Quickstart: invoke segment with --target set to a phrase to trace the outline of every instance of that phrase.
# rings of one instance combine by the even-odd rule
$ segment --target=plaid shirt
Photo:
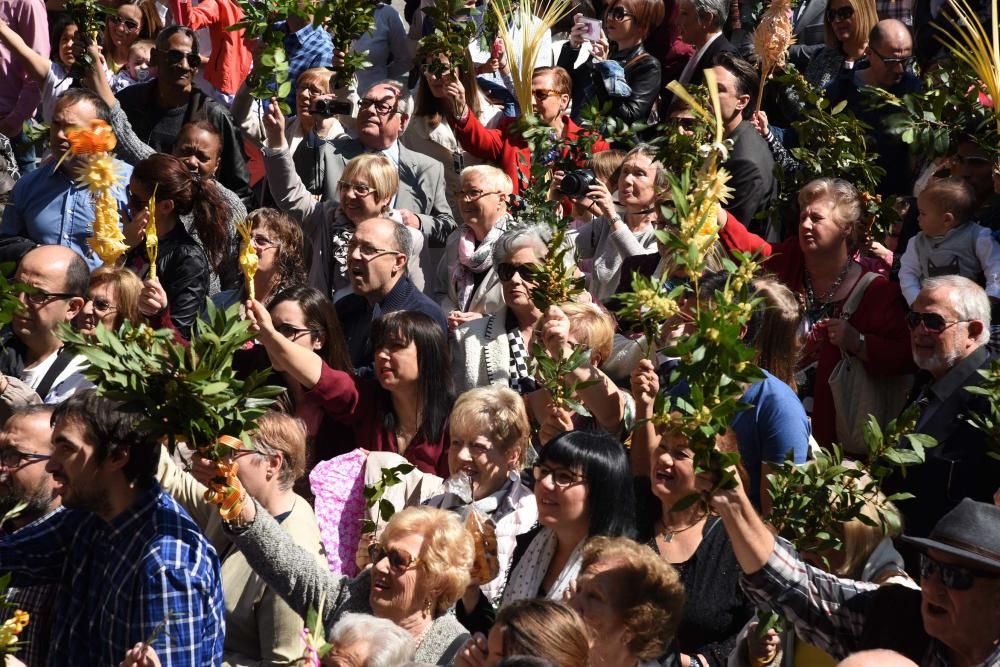
[[[92,513],[69,509],[0,540],[0,571],[12,571],[15,586],[59,583],[50,651],[50,665],[117,666],[132,645],[148,639],[156,626],[169,617],[165,630],[152,644],[163,665],[194,667],[220,666],[224,636],[224,606],[218,557],[192,520],[155,481],[150,488],[141,492],[132,506],[108,523]]]
[[[308,24],[296,32],[288,32],[284,39],[284,46],[287,54],[289,65],[289,79],[293,84],[292,91],[286,101],[291,107],[291,114],[295,114],[295,85],[299,76],[306,70],[311,68],[332,66],[333,44],[330,35],[324,29]]]
[[[913,14],[913,0],[876,0],[877,15],[879,20],[896,19],[909,26],[912,26]]]
[[[861,649],[860,642],[868,616],[868,602],[879,585],[839,578],[805,563],[797,556],[790,544],[780,538],[776,538],[774,550],[763,569],[743,578],[743,588],[752,602],[760,608],[774,610],[790,621],[801,639],[814,645],[839,660]],[[945,647],[933,639],[930,646],[920,662],[921,667],[948,667]],[[973,667],[997,667],[1000,663],[1000,647],[983,662]]]

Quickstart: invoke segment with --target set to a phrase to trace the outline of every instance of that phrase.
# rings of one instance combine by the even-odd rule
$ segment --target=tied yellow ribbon
[[[148,277],[152,280],[157,279],[156,270],[156,265],[158,249],[158,237],[156,229],[156,217],[155,213],[156,195],[158,184],[154,184],[153,192],[148,201],[147,207],[148,217],[145,229],[145,244],[150,265]]]
[[[244,275],[247,286],[249,299],[255,300],[255,290],[253,280],[259,264],[259,259],[256,251],[251,242],[252,221],[245,220],[237,225],[237,229],[243,240],[243,247],[239,256],[239,264]]]
[[[217,476],[213,478],[203,496],[205,501],[219,506],[221,518],[227,522],[233,523],[237,522],[242,513],[243,487],[237,476],[239,466],[237,462],[228,463],[224,461],[215,459]],[[224,435],[218,438],[217,443],[235,450],[240,450],[244,449],[242,441],[232,436]],[[208,451],[202,451],[203,456]]]

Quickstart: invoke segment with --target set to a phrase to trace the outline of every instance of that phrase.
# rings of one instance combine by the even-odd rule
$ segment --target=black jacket
[[[238,195],[250,211],[255,208],[249,185],[249,175],[241,137],[228,110],[221,104],[210,98],[194,86],[181,123],[207,119],[219,132],[222,140],[222,149],[217,174],[218,181]],[[171,153],[173,149],[173,142],[164,140],[162,133],[153,133],[156,126],[164,120],[170,110],[161,108],[158,103],[157,84],[153,81],[129,86],[118,93],[117,97],[136,135],[155,150],[160,152]]]
[[[738,50],[725,36],[720,34],[716,39],[712,41],[701,56],[695,68],[687,85],[690,86],[704,84],[704,69],[711,68],[717,55],[724,52],[737,54]],[[674,94],[664,88],[669,82],[663,81],[664,90],[662,92],[661,117],[666,117],[674,100]],[[694,54],[697,55],[697,49]]]
[[[580,113],[595,95],[601,105],[611,100],[611,115],[627,123],[646,123],[661,87],[661,63],[640,44],[628,50],[615,52],[611,57],[623,66],[626,81],[633,92],[629,97],[609,97],[602,79],[594,65],[593,58],[588,58],[578,69],[573,68],[580,51],[567,43],[561,51],[558,64],[573,75],[573,119],[578,119]]]
[[[169,234],[159,238],[156,265],[158,278],[168,298],[168,307],[172,322],[185,338],[190,338],[191,326],[204,307],[209,288],[209,265],[203,249],[179,223]],[[148,276],[149,261],[144,242],[140,243],[126,255],[125,264],[143,280]]]
[[[774,175],[774,160],[766,142],[748,121],[744,120],[727,138],[733,140],[734,146],[729,158],[722,166],[730,173],[731,179],[728,184],[734,191],[731,199],[725,208],[735,217],[752,231],[759,234],[764,231],[761,224],[754,222],[754,217],[758,212],[766,209],[777,191],[777,185]]]

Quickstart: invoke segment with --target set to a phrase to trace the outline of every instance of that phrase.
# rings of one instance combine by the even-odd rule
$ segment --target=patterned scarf
[[[497,221],[477,247],[473,230],[467,225],[461,226],[457,249],[457,260],[452,270],[451,280],[455,288],[457,309],[464,311],[469,306],[475,287],[474,274],[480,274],[489,270],[493,265],[492,250],[495,243],[508,227],[509,216],[505,215]]]
[[[512,571],[502,598],[502,606],[518,600],[539,597],[539,590],[557,549],[557,539],[554,532],[546,527],[541,530],[531,542],[524,554]],[[545,598],[562,602],[564,593],[579,574],[582,561],[583,540],[574,549],[565,565],[552,586],[545,594]]]

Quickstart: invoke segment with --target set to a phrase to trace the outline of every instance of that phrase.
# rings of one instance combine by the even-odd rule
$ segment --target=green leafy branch
[[[14,315],[23,308],[18,295],[22,290],[27,292],[26,286],[14,284],[9,278],[15,270],[15,265],[11,264],[4,264],[0,269],[0,329],[10,324]]]
[[[372,485],[366,485],[363,493],[367,509],[371,509],[377,506],[378,510],[375,521],[366,518],[362,525],[362,533],[374,535],[378,529],[378,519],[384,522],[388,522],[395,512],[395,507],[384,496],[387,489],[402,482],[402,477],[414,470],[414,465],[407,463],[403,463],[391,468],[382,468],[381,473],[381,478]]]
[[[105,28],[105,22],[108,16],[115,14],[115,10],[97,0],[65,0],[64,9],[70,16],[77,26],[82,44],[82,48],[73,67],[73,74],[79,78],[83,76],[84,66],[88,68],[95,64],[87,48],[98,41]]]
[[[417,53],[420,60],[427,63],[431,71],[440,77],[450,70],[451,64],[466,62],[466,53],[468,46],[476,36],[477,29],[474,17],[478,10],[467,7],[464,0],[438,0],[432,4],[423,8],[424,13],[428,16],[434,28],[433,33],[420,38]]]
[[[318,608],[310,608],[307,612],[305,619],[305,626],[302,632],[302,636],[305,647],[303,656],[292,662],[292,664],[300,664],[312,667],[320,667],[321,659],[332,650],[333,646],[326,642],[326,634],[323,625],[323,612],[326,596],[325,592],[321,594]]]
[[[549,392],[556,407],[563,409],[567,408],[583,416],[590,416],[589,412],[583,404],[575,398],[580,390],[597,384],[597,380],[580,381],[570,375],[590,360],[591,350],[583,345],[576,345],[568,355],[564,353],[558,358],[551,357],[542,344],[536,341],[533,345],[532,358],[536,378],[540,386]]]
[[[987,455],[1000,461],[1000,361],[994,361],[988,369],[978,371],[983,378],[978,386],[967,386],[964,390],[988,399],[988,408],[985,412],[975,411],[971,412],[965,421],[983,432],[986,436]]]
[[[333,88],[349,86],[358,71],[370,65],[367,51],[358,52],[348,48],[358,38],[372,31],[375,27],[374,14],[376,3],[359,0],[329,0],[318,4],[314,20],[317,25],[324,25],[331,37],[335,46],[345,52],[343,65],[336,69]]]

